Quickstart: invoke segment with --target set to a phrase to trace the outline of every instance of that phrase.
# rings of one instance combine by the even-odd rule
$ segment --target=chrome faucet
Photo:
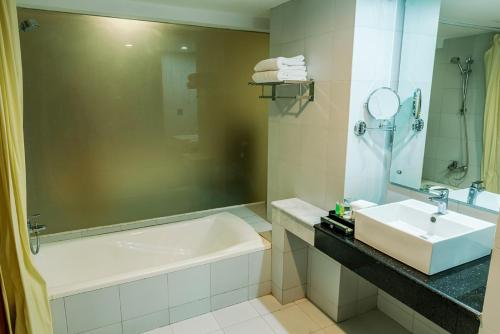
[[[432,196],[428,199],[437,204],[437,208],[438,208],[437,214],[442,215],[447,214],[448,207],[449,189],[445,188],[437,188],[429,190],[432,193],[436,193],[436,196]]]
[[[475,205],[477,198],[477,197],[479,193],[484,191],[485,189],[484,182],[480,180],[478,181],[473,182],[469,188],[467,203],[471,205]]]
[[[39,253],[40,247],[39,233],[45,231],[47,227],[43,225],[37,223],[37,220],[40,215],[41,214],[35,214],[28,217],[27,222],[29,237],[29,241],[31,252],[35,255]],[[35,242],[35,244],[33,244],[32,235],[33,234],[34,234]]]

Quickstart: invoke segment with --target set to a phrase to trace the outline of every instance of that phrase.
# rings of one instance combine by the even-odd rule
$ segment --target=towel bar
[[[306,81],[292,81],[270,82],[262,83],[250,82],[247,84],[255,86],[261,86],[261,94],[258,98],[266,99],[270,99],[274,101],[277,99],[299,99],[303,100],[314,101],[314,93],[315,95],[314,86],[314,80],[308,80]],[[287,86],[293,85],[298,86],[299,94],[295,96],[278,96],[276,86]],[[265,86],[271,87],[271,95],[265,95],[264,90]],[[308,86],[307,93],[308,91],[308,95],[303,95],[303,88],[304,84]]]

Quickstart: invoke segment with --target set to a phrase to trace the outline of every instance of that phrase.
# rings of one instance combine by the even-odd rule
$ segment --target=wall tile
[[[211,264],[211,294],[215,295],[238,289],[248,286],[249,274],[249,259],[248,255],[245,255],[216,262]]]
[[[123,324],[123,334],[141,334],[147,331],[166,326],[170,324],[169,314],[169,310],[161,310],[163,311],[153,313],[143,316],[124,321]]]
[[[309,37],[305,41],[305,53],[308,73],[310,77],[318,81],[327,81],[332,79],[332,65],[333,39],[334,33],[330,32]]]
[[[311,289],[321,293],[327,300],[338,306],[339,290],[341,271],[341,266],[340,264],[321,252],[313,248],[310,248],[311,256],[310,255],[311,262],[308,269],[310,272],[310,281]],[[315,300],[312,301],[317,304]]]
[[[409,331],[411,331],[413,327],[413,317],[414,311],[410,308],[395,299],[383,291],[379,289],[379,295],[378,299],[377,304],[379,310],[387,315]]]
[[[413,322],[413,328],[412,333],[415,334],[447,334],[450,332],[448,332],[423,316],[416,312],[415,311]]]
[[[249,254],[249,284],[256,284],[262,282],[271,281],[271,249],[266,250]]]
[[[121,322],[120,306],[119,291],[118,287],[110,287],[76,295],[65,297],[66,313],[68,325],[68,333],[73,334],[100,328],[109,325],[116,323]]]
[[[272,293],[272,282],[270,281],[266,281],[268,282],[263,282],[258,284],[250,285],[248,288],[248,300],[251,300],[260,297],[268,295]]]
[[[120,285],[121,312],[123,320],[126,320],[167,309],[169,308],[168,299],[167,274],[141,280]]]
[[[52,315],[53,326],[54,334],[66,334],[67,332],[66,314],[65,310],[64,299],[60,297],[59,299],[51,300],[50,303]]]
[[[307,272],[307,248],[298,250],[284,253],[283,258],[283,289],[285,290],[306,284]]]
[[[249,295],[248,287],[243,288],[239,289],[212,296],[211,299],[211,311],[217,310],[228,307],[232,305],[238,304],[248,300],[248,293]]]
[[[305,19],[305,36],[312,36],[320,34],[334,30],[335,24],[336,0],[307,0],[303,2],[303,7]]]
[[[303,284],[289,289],[283,290],[283,294],[282,301],[283,304],[286,304],[294,302],[303,298],[305,298],[307,291],[307,284]]]
[[[122,324],[120,323],[119,323],[111,325],[92,330],[83,332],[79,333],[81,334],[122,334]]]
[[[181,321],[201,315],[207,313],[211,311],[211,307],[210,298],[206,298],[185,304],[177,306],[170,308],[170,319],[171,323],[173,323]]]
[[[283,288],[284,262],[283,263],[284,257],[284,253],[279,251],[275,248],[274,248],[272,252],[272,269],[271,273],[273,286],[273,296],[275,292],[274,290],[275,286],[280,290],[284,289]]]
[[[210,295],[210,266],[208,263],[207,265],[199,266],[185,270],[169,273],[168,278],[169,303],[170,307],[176,306],[184,304],[209,297]]]

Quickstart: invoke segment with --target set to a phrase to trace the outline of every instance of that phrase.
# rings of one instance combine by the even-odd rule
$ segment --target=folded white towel
[[[270,71],[258,72],[254,73],[252,77],[253,81],[257,83],[276,82],[285,81],[283,80],[303,81],[307,80],[307,72],[298,70],[282,70],[278,71]]]
[[[273,58],[260,61],[254,68],[255,72],[268,71],[273,71],[282,69],[286,69],[292,66],[305,66],[304,56],[300,55],[291,58],[281,57]]]

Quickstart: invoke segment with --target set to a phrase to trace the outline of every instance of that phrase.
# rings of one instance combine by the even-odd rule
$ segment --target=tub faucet
[[[482,193],[485,189],[484,182],[480,180],[472,183],[469,189],[468,195],[467,202],[470,205],[475,205],[478,196],[481,191]]]
[[[29,215],[27,222],[29,237],[29,242],[31,251],[33,255],[39,254],[38,253],[40,249],[40,244],[39,233],[45,231],[47,226],[36,223],[40,214],[35,214],[30,216]],[[34,242],[32,236],[32,235],[34,235]]]
[[[447,214],[448,207],[449,189],[445,188],[434,188],[436,189],[431,189],[431,193],[436,193],[436,195],[434,196],[428,197],[430,198],[428,199],[437,204],[437,208],[438,208],[437,214],[442,215]]]

